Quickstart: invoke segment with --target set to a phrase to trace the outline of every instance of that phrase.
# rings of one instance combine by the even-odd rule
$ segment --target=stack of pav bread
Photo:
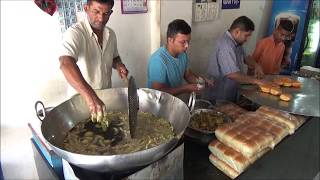
[[[210,143],[208,147],[211,152],[209,158],[210,162],[228,176],[233,179],[242,173],[249,165],[254,163],[259,158],[268,151],[272,149],[286,136],[294,133],[296,129],[300,127],[305,121],[304,117],[287,113],[267,106],[262,106],[254,112],[248,112],[241,115],[233,122],[222,125],[216,129],[215,134],[217,138]]]
[[[259,86],[261,91],[265,93],[268,93],[277,96],[279,96],[280,100],[286,101],[290,101],[292,99],[292,95],[288,93],[283,93],[280,87],[281,86],[288,87],[301,88],[301,82],[298,81],[285,76],[280,76],[278,77],[273,79],[273,82],[279,86],[277,86],[263,85]]]

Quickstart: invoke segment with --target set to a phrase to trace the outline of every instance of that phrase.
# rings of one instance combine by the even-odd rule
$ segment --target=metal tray
[[[208,131],[194,128],[190,126],[190,122],[187,128],[186,127],[185,135],[192,139],[192,140],[197,142],[201,144],[208,145],[211,141],[211,140],[215,138],[215,131]],[[225,123],[233,122],[232,121],[232,119],[224,114],[220,112],[216,111],[212,109],[197,109],[193,111],[192,114],[191,118],[196,114],[202,112],[214,112],[218,114],[219,115],[223,116],[224,122]],[[191,123],[191,120],[190,121]]]
[[[292,94],[292,99],[288,102],[280,100],[278,96],[271,95],[266,93],[260,92],[259,87],[255,85],[241,85],[240,90],[240,94],[252,101],[260,105],[264,105],[268,106],[288,112],[301,115],[318,117],[320,116],[320,112],[319,108],[320,104],[320,86],[319,81],[312,79],[300,77],[292,76],[287,76],[292,79],[299,80],[302,84],[302,88],[284,87],[280,87],[284,93],[288,93]],[[265,80],[272,81],[273,79],[278,77],[278,75],[269,75],[265,77]]]

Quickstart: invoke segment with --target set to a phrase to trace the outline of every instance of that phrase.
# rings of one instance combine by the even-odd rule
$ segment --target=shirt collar
[[[236,47],[241,46],[241,44],[238,44],[233,37],[229,31],[226,31],[226,35],[230,38]]]
[[[85,18],[84,19],[86,20],[84,20],[86,28],[91,36],[95,34],[94,33],[90,24],[88,20],[87,14]]]
[[[274,46],[278,46],[282,44],[283,42],[276,43],[274,37],[273,33],[270,37],[270,38],[274,44]]]

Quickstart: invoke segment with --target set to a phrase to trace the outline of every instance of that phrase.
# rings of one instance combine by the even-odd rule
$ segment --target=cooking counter
[[[320,152],[319,148],[320,136],[319,132],[320,126],[320,117],[312,118],[308,120],[292,135],[290,135],[285,138],[272,150],[268,152],[258,160],[245,171],[236,178],[245,180],[252,179],[319,179],[319,174],[320,170],[319,165],[319,158]],[[222,173],[222,172],[209,162],[209,156],[210,152],[207,146],[196,143],[185,138],[184,141],[185,146],[184,163],[184,180],[205,179],[216,179],[218,180],[231,179]]]
[[[269,179],[304,179],[319,180],[319,158],[320,152],[319,148],[320,136],[319,132],[320,126],[320,118],[313,118],[308,120],[292,135],[290,135],[285,138],[272,150],[268,152],[258,160],[239,176],[237,179]],[[190,141],[186,137],[179,143],[184,143],[184,180],[194,180],[199,179],[204,180],[208,179],[225,180],[231,179],[224,174],[210,163],[208,159],[210,152],[206,146],[197,144],[197,143]],[[317,178],[314,177],[318,174]],[[48,152],[51,152],[50,148]],[[50,160],[52,160],[51,156]]]

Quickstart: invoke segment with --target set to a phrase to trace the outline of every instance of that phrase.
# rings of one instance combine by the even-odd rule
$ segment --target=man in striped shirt
[[[251,58],[247,57],[244,50],[242,46],[247,40],[251,35],[254,30],[254,24],[251,19],[245,16],[242,16],[235,19],[229,29],[221,36],[217,42],[209,61],[208,71],[207,72],[209,77],[214,80],[215,86],[210,88],[205,91],[203,98],[210,100],[221,100],[236,101],[238,96],[238,88],[240,83],[245,83],[261,85],[264,84],[269,84],[268,82],[252,77],[246,75],[243,67],[245,62],[249,66],[256,67],[256,73],[259,78],[263,74],[261,69],[255,61]]]

